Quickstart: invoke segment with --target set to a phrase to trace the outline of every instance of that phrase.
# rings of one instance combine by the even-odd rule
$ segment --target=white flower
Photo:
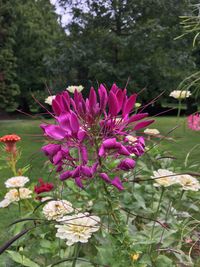
[[[49,96],[45,99],[45,103],[51,105],[52,105],[52,101],[55,99],[56,95],[52,95],[54,96]]]
[[[127,135],[126,138],[130,144],[135,143],[137,141],[137,137],[131,135]]]
[[[11,202],[10,203],[9,199],[5,199],[7,198],[3,199],[0,203],[0,208],[4,208],[9,206]]]
[[[5,186],[8,188],[10,188],[23,187],[28,181],[29,183],[29,179],[28,177],[20,176],[15,176],[17,177],[13,177],[9,179],[5,182]]]
[[[75,243],[79,242],[83,243],[87,243],[89,238],[91,238],[93,232],[94,232],[98,231],[100,226],[99,227],[100,218],[97,216],[91,216],[87,213],[83,214],[84,213],[80,213],[72,216],[65,216],[60,220],[59,221],[63,224],[59,225],[54,225],[57,229],[56,237],[67,240],[66,244],[69,246],[73,245]]]
[[[144,130],[144,133],[150,135],[158,135],[161,133],[156,129],[152,129],[148,128]]]
[[[74,209],[73,208],[71,203],[66,200],[51,200],[53,201],[49,201],[46,205],[44,205],[43,209],[43,213],[45,217],[49,220],[55,220],[59,219],[63,217],[63,215],[73,212]]]
[[[141,105],[141,103],[136,102],[135,105],[136,108],[139,108]]]
[[[50,200],[53,198],[48,196],[47,197],[43,197],[41,200],[41,202],[46,202],[44,201]]]
[[[6,193],[5,198],[6,199],[11,202],[19,201],[20,199],[24,199],[31,198],[32,191],[27,188],[19,188],[19,190],[15,189],[12,189]]]
[[[200,184],[198,180],[190,175],[184,174],[182,175],[177,175],[178,181],[178,183],[182,186],[183,190],[187,190],[198,191],[200,188]]]
[[[81,85],[77,86],[75,85],[71,85],[73,86],[68,86],[66,90],[72,93],[76,92],[75,91],[76,89],[79,93],[80,92],[85,88]]]
[[[190,97],[191,93],[190,91],[180,90],[175,90],[171,92],[169,96],[170,96],[176,99],[184,99]]]
[[[153,178],[156,183],[155,182],[154,186],[162,186],[167,187],[178,182],[177,179],[176,174],[168,170],[164,169],[158,169],[157,171],[153,171],[153,175],[155,175],[150,177]],[[163,177],[164,178],[159,178],[159,177]]]

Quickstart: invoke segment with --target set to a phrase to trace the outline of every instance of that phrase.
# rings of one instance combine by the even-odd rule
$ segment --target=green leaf
[[[163,255],[160,255],[156,260],[155,267],[173,267],[174,265],[171,259]]]
[[[39,265],[28,258],[24,256],[17,252],[9,250],[7,250],[7,254],[8,253],[10,258],[15,262],[19,263],[23,266],[32,267],[40,267]]]

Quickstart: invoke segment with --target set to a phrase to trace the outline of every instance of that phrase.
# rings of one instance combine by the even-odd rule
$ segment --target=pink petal
[[[123,117],[131,112],[135,104],[137,96],[137,94],[133,94],[126,102],[123,108],[123,114],[122,112]]]
[[[135,131],[143,128],[153,123],[155,120],[151,120],[147,121],[141,122],[137,124],[136,124],[133,130],[135,130]]]
[[[116,116],[118,113],[118,103],[117,99],[115,95],[111,90],[109,96],[108,100],[109,112],[112,116]]]

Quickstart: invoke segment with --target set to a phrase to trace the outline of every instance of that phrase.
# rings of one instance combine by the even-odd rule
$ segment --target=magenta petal
[[[119,169],[127,171],[134,168],[136,163],[135,162],[133,159],[127,158],[123,160],[122,160],[118,166]]]
[[[116,93],[118,89],[117,85],[114,83],[111,88],[111,91],[114,93]]]
[[[81,174],[91,178],[93,175],[91,168],[87,166],[81,166]]]
[[[155,120],[150,120],[148,121],[141,122],[137,124],[136,124],[133,130],[135,130],[135,131],[146,127],[147,126],[153,123]]]
[[[60,180],[62,180],[62,181],[67,179],[71,177],[72,177],[72,171],[68,171],[70,170],[63,172],[60,176]]]
[[[109,96],[108,100],[109,112],[111,115],[112,116],[116,116],[118,113],[118,108],[119,110],[118,106],[118,102],[117,99],[115,95],[111,90]]]
[[[88,162],[88,155],[87,148],[84,146],[83,145],[80,149],[81,159],[84,165],[85,164]]]
[[[121,145],[120,150],[119,148],[118,153],[122,155],[129,156],[130,154],[130,153],[126,148],[125,146]]]
[[[61,145],[55,144],[49,144],[44,146],[40,149],[45,153],[45,155],[49,156],[53,156],[61,149]]]
[[[122,112],[123,117],[131,112],[135,104],[137,96],[137,94],[133,94],[126,102],[123,108],[123,114]]]
[[[93,87],[90,89],[89,100],[90,109],[92,109],[96,106],[97,102],[97,98],[96,93]]]
[[[99,152],[98,154],[101,158],[105,153],[104,146],[102,145],[99,150]]]
[[[100,173],[100,178],[101,178],[106,182],[110,184],[111,184],[112,181],[110,179],[106,173]]]
[[[118,114],[121,109],[123,104],[124,98],[124,94],[122,90],[120,88],[116,94],[117,99],[118,103]]]
[[[122,190],[124,190],[124,188],[121,181],[119,177],[116,177],[112,180],[111,184],[117,188],[117,189],[121,191]]]
[[[65,138],[66,134],[66,132],[58,126],[54,125],[47,125],[43,127],[42,127],[46,135],[56,140],[61,140]]]
[[[59,104],[56,100],[57,99],[53,99],[52,104],[52,108],[54,112],[56,115],[60,115],[61,111]]]
[[[54,155],[53,160],[53,162],[56,166],[63,158],[63,156],[61,151],[59,151]]]
[[[122,147],[121,146],[121,144],[115,140],[117,139],[115,138],[108,138],[110,139],[105,139],[107,140],[103,141],[103,144],[104,148],[109,149],[113,149]]]
[[[137,121],[142,119],[148,116],[148,113],[138,113],[140,114],[136,114],[130,117],[129,122],[128,120],[129,123]]]
[[[71,116],[70,121],[71,128],[73,133],[77,133],[79,129],[79,122],[77,117],[75,113],[73,112],[71,112]]]
[[[75,180],[76,184],[81,188],[84,188],[83,183],[82,185],[81,177],[76,177]]]
[[[101,84],[98,90],[100,103],[100,109],[103,110],[105,109],[108,99],[107,92],[106,88]]]

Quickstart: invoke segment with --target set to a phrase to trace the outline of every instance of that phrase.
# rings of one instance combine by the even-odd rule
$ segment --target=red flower
[[[5,143],[5,147],[7,152],[14,153],[16,153],[16,142],[20,141],[21,139],[18,135],[14,134],[10,134],[12,135],[6,135],[0,138],[0,142],[1,142]]]
[[[45,183],[42,178],[39,178],[38,181],[39,181],[39,185],[37,185],[34,187],[34,191],[36,194],[40,194],[44,192],[48,192],[52,190],[53,190],[54,186],[52,183],[48,183],[48,182]]]

